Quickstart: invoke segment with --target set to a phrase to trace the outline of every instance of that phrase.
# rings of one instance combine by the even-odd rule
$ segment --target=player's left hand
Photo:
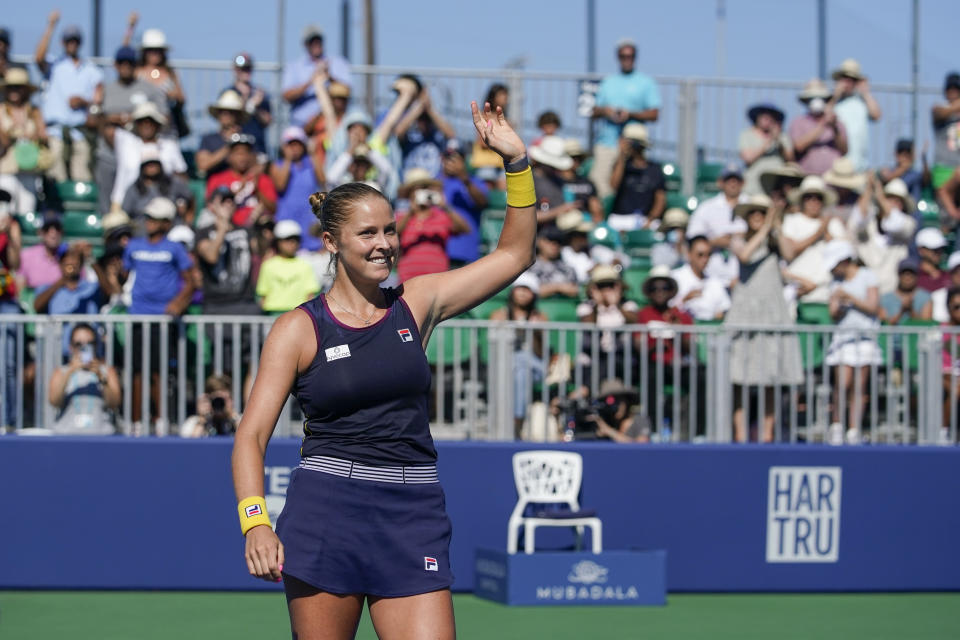
[[[485,103],[482,113],[474,100],[471,104],[471,109],[475,126],[482,141],[490,148],[497,152],[506,162],[510,162],[521,159],[526,153],[526,146],[507,121],[501,108],[497,106],[495,114],[489,103]]]

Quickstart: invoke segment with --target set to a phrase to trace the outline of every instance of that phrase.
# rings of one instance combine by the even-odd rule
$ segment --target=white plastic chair
[[[525,451],[514,454],[513,459],[514,477],[518,494],[518,501],[508,521],[508,553],[513,554],[517,553],[517,539],[520,527],[524,527],[524,552],[531,555],[535,549],[534,537],[537,526],[576,527],[578,551],[581,546],[584,527],[591,527],[592,553],[602,552],[602,522],[594,514],[581,511],[578,500],[582,477],[582,458],[579,453],[556,451]],[[530,504],[564,504],[570,509],[538,513],[534,516],[524,516],[525,509]]]

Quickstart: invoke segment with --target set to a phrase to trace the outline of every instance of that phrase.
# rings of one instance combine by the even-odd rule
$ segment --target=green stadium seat
[[[649,267],[638,267],[631,263],[631,267],[622,273],[622,279],[626,288],[625,295],[627,298],[635,301],[642,307],[648,302],[643,293],[643,285],[650,271]]]
[[[603,209],[606,215],[609,215],[612,211],[616,196],[616,194],[611,194],[606,196],[602,199],[602,203]]]
[[[57,191],[65,210],[78,211],[97,211],[98,193],[96,184],[92,182],[84,182],[66,181],[57,183]]]
[[[667,162],[662,165],[662,168],[665,180],[665,187],[668,192],[679,192],[682,187],[682,176],[679,165],[671,162]]]
[[[604,246],[613,249],[621,248],[622,244],[619,234],[605,225],[601,225],[593,230],[590,234],[589,238],[590,244]]]
[[[505,306],[509,293],[509,287],[508,287],[486,300],[469,311],[468,317],[479,320],[487,320],[492,312],[497,309]]]
[[[918,349],[920,333],[893,336],[879,335],[878,340],[883,357],[884,366],[890,360],[896,368],[906,367],[911,371],[918,371],[919,362]],[[938,327],[938,322],[933,320],[907,319],[902,326],[917,327]],[[897,349],[898,344],[902,345],[900,359],[896,358],[894,354],[889,354],[890,348]],[[907,361],[903,363],[902,358],[905,353],[907,357]]]
[[[480,233],[481,237],[481,241],[487,252],[491,251],[497,244],[504,222],[505,210],[486,209],[481,215]]]
[[[576,309],[578,304],[578,300],[560,296],[552,296],[554,297],[544,298],[539,300],[537,306],[548,318],[550,321],[559,322],[573,322],[577,321]]]
[[[711,184],[715,184],[718,180],[722,172],[724,165],[723,163],[706,163],[700,163],[697,170],[697,183],[698,187],[702,185]]]
[[[666,195],[666,208],[681,208],[689,212],[690,210],[688,206],[690,198],[682,193],[678,192],[668,191]]]
[[[811,333],[800,331],[798,335],[803,363],[806,368],[817,368],[822,364],[824,356],[824,340],[822,332]],[[797,324],[806,325],[829,325],[834,323],[830,315],[828,305],[824,303],[799,303],[797,313]],[[830,337],[826,338],[828,345]]]
[[[34,239],[34,244],[39,235],[43,219],[43,215],[32,213],[28,213],[17,217],[25,244],[29,244],[29,240]]]
[[[440,361],[439,355],[440,343],[443,342],[442,361],[445,366],[457,365],[469,362],[471,345],[470,338],[471,330],[466,328],[458,328],[445,327],[441,325],[435,329],[428,343],[426,351],[428,363],[433,366],[437,365]],[[459,359],[456,357],[455,348],[456,332],[460,333]],[[477,340],[479,349],[480,343],[485,342],[479,334]]]
[[[490,190],[487,195],[487,209],[495,209],[505,213],[506,205],[506,192],[499,190]]]
[[[700,333],[697,337],[697,356],[700,363],[706,363],[708,359],[708,338],[709,334],[705,333]],[[698,325],[714,326],[723,324],[723,320],[695,320],[695,324]]]
[[[662,240],[662,236],[654,230],[648,229],[635,229],[626,232],[624,235],[624,246],[628,249],[649,249]]]
[[[65,237],[71,239],[102,240],[102,228],[99,216],[94,213],[83,211],[66,211],[62,217],[63,228]]]
[[[194,196],[195,204],[195,219],[199,218],[199,214],[205,205],[205,200],[206,184],[204,180],[196,179],[191,179],[189,182],[189,187]]]

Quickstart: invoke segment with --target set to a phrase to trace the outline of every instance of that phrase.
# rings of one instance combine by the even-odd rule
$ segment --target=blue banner
[[[886,446],[858,447],[731,445],[636,446],[601,443],[577,443],[556,448],[579,451],[585,459],[581,506],[596,510],[604,525],[604,551],[664,550],[668,553],[667,586],[672,591],[960,590],[960,547],[954,540],[960,528],[960,503],[952,488],[960,485],[960,449]],[[0,437],[0,485],[5,488],[6,521],[0,536],[0,588],[272,589],[247,575],[230,474],[231,440]],[[439,469],[453,526],[452,561],[458,591],[474,589],[476,549],[506,549],[507,520],[517,499],[511,464],[512,453],[532,446],[512,443],[439,442]],[[298,441],[274,441],[267,450],[265,480],[268,509],[274,522],[282,506],[290,471],[298,464]],[[553,528],[537,531],[538,550],[571,549],[573,533]]]

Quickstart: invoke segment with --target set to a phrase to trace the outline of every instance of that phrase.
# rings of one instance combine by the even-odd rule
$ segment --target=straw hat
[[[331,81],[326,89],[331,98],[350,98],[350,87],[342,83],[335,81]]]
[[[793,187],[799,186],[806,174],[797,163],[787,163],[781,166],[767,170],[760,174],[760,182],[762,190],[769,195],[782,184],[787,184]]]
[[[602,264],[594,267],[590,273],[590,284],[597,284],[611,282],[621,282],[621,274],[619,269],[612,265]]]
[[[853,162],[848,158],[844,156],[836,159],[833,163],[832,168],[823,174],[824,181],[831,186],[857,192],[862,192],[866,185],[866,173],[857,173]]]
[[[689,219],[689,213],[683,209],[676,206],[665,211],[662,218],[659,230],[664,232],[673,229],[686,229]]]
[[[414,167],[405,171],[403,182],[398,189],[398,196],[403,197],[408,197],[410,193],[420,188],[438,189],[442,187],[442,183],[431,175],[430,172],[422,168]]]
[[[733,212],[735,216],[745,217],[750,213],[757,210],[765,212],[772,206],[772,201],[768,196],[761,194],[751,195],[745,202],[737,204],[734,208]]]
[[[161,29],[148,29],[143,34],[141,42],[141,49],[169,49],[165,34]]]
[[[650,289],[653,283],[658,280],[666,280],[672,289],[671,297],[675,294],[678,289],[677,281],[673,278],[671,270],[667,265],[658,265],[651,270],[643,284],[643,292],[648,298],[650,295]]]
[[[101,225],[104,235],[108,237],[116,232],[124,230],[130,230],[131,219],[127,213],[120,209],[115,209],[107,213],[101,220]]]
[[[569,138],[564,141],[564,150],[566,154],[574,158],[589,155],[582,145],[579,139],[575,138]]]
[[[843,61],[832,73],[832,77],[835,81],[842,77],[848,77],[858,81],[864,79],[865,77],[862,73],[860,64],[856,59],[848,58]]]
[[[887,196],[899,197],[903,202],[904,206],[904,213],[908,214],[912,214],[916,207],[916,203],[910,194],[907,186],[903,180],[899,178],[894,178],[884,186],[884,194]]]
[[[29,73],[25,68],[19,67],[11,67],[7,69],[2,85],[6,87],[19,87],[31,93],[38,88],[30,82]]]
[[[815,98],[820,98],[826,100],[831,97],[831,93],[823,82],[818,78],[813,78],[806,83],[797,98],[802,102],[806,102]]]
[[[563,138],[553,135],[549,135],[543,137],[538,145],[531,146],[528,151],[528,154],[531,159],[538,163],[546,165],[561,171],[567,170],[573,167],[574,161],[566,152]]]
[[[593,223],[585,219],[583,213],[578,210],[571,210],[557,217],[555,221],[557,228],[566,233],[572,233],[576,232],[585,233],[590,233],[594,227]]]
[[[599,398],[605,398],[609,397],[618,398],[622,398],[631,404],[639,401],[639,394],[637,390],[626,386],[619,378],[610,378],[602,382],[599,391]]]
[[[209,106],[208,111],[212,117],[217,118],[221,111],[231,111],[237,113],[242,122],[248,117],[242,97],[235,91],[229,89],[220,94],[215,104]]]
[[[837,200],[837,194],[832,188],[828,187],[822,177],[815,175],[811,175],[804,178],[799,187],[791,192],[789,197],[792,203],[796,204],[800,203],[805,195],[813,193],[819,194],[823,197],[825,207],[834,205]]]
[[[638,142],[645,146],[649,146],[649,132],[645,126],[636,122],[631,122],[624,127],[622,134],[626,139]]]

